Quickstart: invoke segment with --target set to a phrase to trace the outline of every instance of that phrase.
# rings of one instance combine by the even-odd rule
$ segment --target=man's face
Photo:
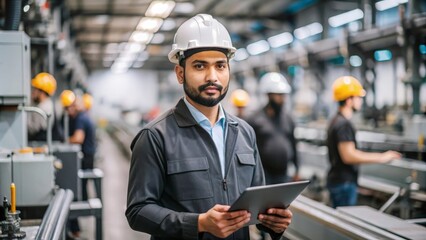
[[[31,90],[31,95],[32,101],[36,104],[40,103],[40,94],[42,94],[40,90],[36,88],[32,87],[31,89],[32,91]]]
[[[362,105],[363,101],[363,98],[356,96],[354,97],[352,97],[352,107],[354,111],[358,111],[361,110]]]
[[[204,106],[211,107],[217,105],[225,96],[228,90],[230,74],[228,60],[224,53],[217,51],[204,51],[193,54],[185,62],[185,67],[179,66],[174,67],[177,75],[179,83],[183,84],[185,93],[191,103],[199,104]]]
[[[283,106],[283,105],[285,101],[285,94],[271,93],[268,94],[269,101],[273,103],[278,106]]]

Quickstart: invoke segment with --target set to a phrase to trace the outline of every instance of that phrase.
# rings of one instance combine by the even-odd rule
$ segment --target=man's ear
[[[179,83],[182,84],[183,84],[184,80],[184,69],[183,67],[179,65],[175,65],[175,72]]]

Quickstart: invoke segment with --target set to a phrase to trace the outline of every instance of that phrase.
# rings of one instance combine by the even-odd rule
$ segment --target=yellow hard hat
[[[50,96],[51,96],[55,93],[57,85],[55,78],[50,74],[45,72],[42,72],[38,74],[32,79],[32,87],[39,89],[45,92]]]
[[[241,89],[237,89],[233,91],[231,95],[231,100],[233,104],[237,107],[244,107],[248,105],[249,99],[249,95],[245,90]]]
[[[363,88],[359,81],[355,78],[351,76],[342,76],[335,80],[332,87],[333,91],[333,96],[335,101],[343,101],[351,97],[357,96],[359,97],[363,97],[366,95],[366,91]]]
[[[87,110],[91,109],[93,102],[93,98],[90,94],[86,93],[84,94],[83,94],[82,98],[85,109]]]
[[[68,107],[73,104],[76,99],[76,97],[74,93],[70,90],[64,90],[61,94],[60,96],[61,102],[63,106],[64,107]]]

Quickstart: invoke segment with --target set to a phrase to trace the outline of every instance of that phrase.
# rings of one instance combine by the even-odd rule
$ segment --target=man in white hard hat
[[[297,180],[299,167],[294,134],[295,125],[290,115],[284,110],[286,95],[291,92],[291,87],[288,82],[282,74],[277,72],[269,72],[262,76],[260,80],[260,91],[268,96],[268,103],[261,109],[248,119],[248,123],[253,127],[256,133],[259,151],[264,169],[267,184],[273,184],[286,182],[290,180],[287,175],[287,166],[289,162],[293,163],[296,170],[292,180]]]
[[[131,145],[132,153],[128,189],[128,197],[126,215],[130,226],[135,230],[151,234],[153,240],[164,239],[249,239],[249,229],[243,226],[250,220],[250,213],[245,210],[229,212],[230,204],[234,202],[245,188],[265,184],[262,165],[257,150],[255,135],[253,129],[244,121],[225,112],[220,103],[228,89],[230,77],[229,61],[236,49],[232,45],[231,39],[225,27],[209,15],[199,14],[180,25],[175,36],[172,50],[169,54],[169,60],[176,64],[175,71],[179,83],[183,85],[185,94],[175,107],[149,123],[138,133]],[[270,233],[273,239],[280,239],[282,234],[291,222],[292,214],[289,209],[271,208],[264,214],[259,214],[260,228]]]

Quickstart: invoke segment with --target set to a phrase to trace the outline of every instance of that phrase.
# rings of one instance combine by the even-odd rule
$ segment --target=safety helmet
[[[90,94],[86,93],[84,94],[83,94],[82,98],[84,106],[86,110],[90,110],[92,106],[93,102],[93,98]]]
[[[272,93],[283,94],[287,94],[291,92],[291,87],[285,77],[281,74],[277,72],[270,72],[263,75],[260,80],[260,88],[263,93]]]
[[[359,81],[355,78],[351,76],[342,76],[335,80],[332,87],[333,91],[333,96],[335,101],[343,101],[347,99],[348,98],[355,96],[363,97],[366,95],[366,91],[363,88]]]
[[[68,107],[72,105],[76,99],[76,97],[74,93],[70,90],[65,90],[61,93],[60,98],[61,102],[63,106],[64,107]]]
[[[50,74],[45,72],[42,72],[38,74],[33,78],[31,83],[32,87],[36,88],[45,92],[50,96],[51,96],[55,93],[57,85],[55,78]]]
[[[190,49],[203,48],[217,48],[226,50],[228,58],[232,58],[236,50],[232,45],[231,37],[225,27],[210,15],[206,14],[199,14],[184,22],[175,33],[172,49],[168,55],[169,60],[173,63],[178,64],[180,59],[184,58],[184,52]]]
[[[231,95],[231,100],[234,106],[239,107],[245,107],[248,105],[249,99],[249,95],[245,90],[241,89],[237,89],[233,91]]]

